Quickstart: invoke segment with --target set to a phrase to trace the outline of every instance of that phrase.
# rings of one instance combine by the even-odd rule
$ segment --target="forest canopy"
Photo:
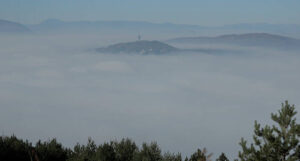
[[[184,157],[179,153],[163,153],[157,142],[144,143],[139,147],[134,141],[128,138],[125,138],[119,141],[115,140],[98,145],[90,138],[88,138],[88,142],[84,145],[77,144],[72,148],[65,147],[55,139],[53,139],[46,141],[39,141],[34,144],[26,140],[25,141],[13,135],[14,136],[0,136],[0,160],[7,161],[92,161],[184,161],[211,161],[212,153],[208,153],[206,149],[198,149],[189,157]],[[288,103],[286,100],[282,105],[281,109],[275,114],[271,113],[271,119],[277,124],[273,125],[267,125],[263,127],[255,120],[253,142],[248,146],[247,141],[242,138],[240,143],[241,147],[238,157],[241,161],[300,161],[300,145],[299,141],[300,133],[300,124],[296,122],[296,113],[295,106]],[[223,152],[217,159],[216,161],[230,161]]]

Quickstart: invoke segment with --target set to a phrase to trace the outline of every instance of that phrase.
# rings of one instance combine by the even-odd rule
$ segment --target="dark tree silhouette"
[[[253,139],[254,139],[254,144],[252,144],[248,148],[247,143],[242,137],[240,144],[243,150],[239,154],[239,158],[243,161],[300,161],[300,146],[299,142],[300,132],[300,125],[296,123],[296,119],[295,116],[297,112],[295,110],[295,106],[288,103],[286,100],[285,103],[282,103],[282,108],[278,112],[278,114],[271,114],[271,118],[277,125],[270,126],[266,125],[263,129],[255,120],[255,127]]]

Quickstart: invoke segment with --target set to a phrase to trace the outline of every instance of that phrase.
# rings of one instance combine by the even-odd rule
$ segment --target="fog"
[[[264,124],[271,123],[270,114],[277,111],[285,99],[296,106],[299,112],[300,82],[300,54],[281,51],[253,48],[236,48],[236,50],[244,50],[243,54],[232,54],[182,53],[162,55],[110,54],[95,53],[92,49],[116,42],[120,42],[135,39],[128,36],[120,37],[110,36],[102,37],[98,35],[57,35],[47,36],[33,35],[29,36],[0,36],[0,128],[2,135],[14,135],[32,141],[56,138],[66,146],[71,147],[77,142],[84,144],[90,135],[98,144],[106,141],[128,137],[136,141],[139,145],[143,142],[157,141],[162,149],[189,155],[197,149],[206,147],[209,152],[213,152],[215,157],[219,156],[221,152],[225,152],[231,159],[236,158],[240,148],[238,144],[242,136],[250,141],[253,132],[254,119]]]

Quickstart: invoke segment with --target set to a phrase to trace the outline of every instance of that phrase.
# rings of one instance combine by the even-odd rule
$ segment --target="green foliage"
[[[81,145],[77,143],[72,150],[64,147],[54,139],[44,142],[38,141],[34,147],[29,141],[24,141],[14,136],[6,137],[2,136],[0,139],[0,160],[7,161],[181,161],[183,160],[181,154],[167,153],[162,154],[162,151],[156,142],[142,144],[140,149],[135,143],[135,142],[127,138],[120,141],[112,141],[104,143],[98,146],[90,137],[85,145]],[[267,125],[262,128],[255,120],[255,126],[253,138],[254,142],[248,146],[246,141],[242,138],[240,143],[242,150],[239,154],[240,161],[300,161],[300,144],[299,140],[300,134],[300,125],[296,123],[296,113],[294,105],[291,105],[286,101],[278,112],[278,114],[271,114],[271,118],[277,124],[272,126]],[[191,158],[186,157],[184,161],[211,161],[212,154],[207,154],[205,147],[203,150],[197,149],[198,150],[189,157]],[[223,152],[216,161],[230,161]]]
[[[119,142],[113,142],[113,147],[115,151],[116,157],[116,161],[132,161],[138,150],[138,149],[135,143],[129,139],[123,139]]]
[[[153,142],[149,144],[145,143],[143,143],[142,148],[139,153],[137,157],[138,160],[143,161],[162,161],[163,158],[161,154],[161,150],[156,142]]]
[[[30,154],[31,146],[27,141],[25,142],[22,140],[18,139],[14,136],[8,137],[2,137],[1,135],[0,140],[0,160],[7,161],[23,161],[30,160]]]
[[[98,155],[99,153],[98,157],[100,161],[114,161],[118,160],[116,158],[116,154],[113,144],[113,142],[109,143],[111,144],[107,143],[103,143],[105,144],[99,146],[98,151]]]
[[[138,148],[134,142],[127,138],[128,139],[122,139],[120,142],[116,141],[112,141],[108,143],[100,144],[102,145],[97,146],[91,138],[89,138],[87,145],[83,145],[77,144],[74,148],[72,156],[67,160],[70,161],[87,161],[85,160],[92,161],[133,161],[135,157],[136,158],[137,158],[138,152]]]
[[[295,117],[296,113],[294,105],[290,105],[286,100],[282,107],[278,112],[278,114],[271,114],[271,117],[274,122],[277,123],[277,126],[273,125],[272,127],[267,125],[263,128],[255,121],[255,127],[253,139],[255,144],[251,144],[249,148],[247,145],[247,142],[242,138],[240,144],[242,148],[242,152],[239,152],[239,158],[243,161],[300,161],[300,146],[299,142],[300,132],[300,125],[296,123]]]
[[[94,161],[98,160],[96,158],[97,146],[94,141],[90,138],[88,138],[88,140],[87,145],[81,145],[77,143],[74,147],[74,149],[72,153],[69,157],[68,161],[86,161],[86,160],[90,161]]]
[[[229,161],[229,160],[223,152],[216,161]]]
[[[165,153],[163,157],[163,161],[182,161],[182,158],[180,153],[177,154]]]
[[[190,159],[188,160],[191,161],[211,161],[211,159],[212,153],[208,154],[207,155],[207,151],[205,147],[202,151],[199,149],[197,149],[197,151],[191,155]]]
[[[39,160],[44,161],[64,161],[67,159],[68,155],[68,153],[66,149],[62,147],[62,145],[55,140],[57,139],[53,139],[47,142],[43,142],[39,141],[36,143],[35,149],[35,153],[36,152],[39,159]]]

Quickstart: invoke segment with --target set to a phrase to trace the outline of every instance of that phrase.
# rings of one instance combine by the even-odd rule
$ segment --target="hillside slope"
[[[184,37],[168,40],[168,42],[177,43],[187,43],[206,44],[227,44],[243,46],[262,47],[279,49],[290,50],[300,50],[300,40],[284,36],[277,35],[265,33],[250,33],[246,34],[239,34],[223,35],[215,37]]]
[[[109,53],[128,53],[147,54],[163,54],[173,52],[180,50],[176,48],[164,43],[157,41],[153,41],[141,40],[143,41],[128,42],[124,43],[120,43],[116,44],[101,48],[95,49],[98,51],[96,52]]]
[[[31,32],[30,29],[29,29],[25,26],[21,24],[15,22],[4,20],[0,20],[0,33],[29,33]]]

